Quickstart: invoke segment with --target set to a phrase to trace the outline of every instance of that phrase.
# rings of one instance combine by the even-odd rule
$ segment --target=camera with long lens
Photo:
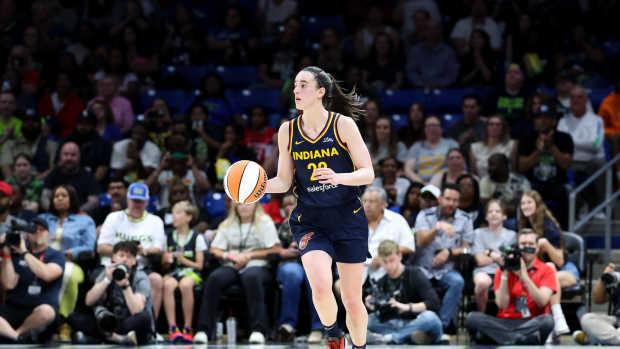
[[[605,287],[609,295],[610,302],[612,302],[612,313],[616,318],[616,325],[620,324],[620,291],[618,286],[620,285],[620,266],[616,266],[612,272],[603,274],[601,276],[601,281]]]
[[[97,325],[102,332],[116,332],[120,326],[120,319],[112,312],[104,306],[98,306],[94,308],[94,313],[97,323]]]
[[[389,300],[395,297],[400,294],[400,289],[396,290],[395,293],[390,293],[385,291],[378,286],[377,282],[370,280],[371,288],[371,294],[373,298],[371,299],[370,303],[374,306],[380,320],[380,321],[384,321],[388,320],[398,313],[395,308],[389,305]]]
[[[115,268],[112,273],[112,276],[115,281],[119,281],[124,279],[129,272],[129,270],[127,266],[123,264],[118,264]]]
[[[521,251],[518,246],[515,244],[510,246],[501,246],[500,249],[504,262],[503,266],[500,266],[501,270],[510,271],[518,271],[521,267],[520,261],[521,259]]]
[[[25,232],[29,234],[34,234],[37,230],[36,224],[32,223],[20,223],[15,220],[11,220],[11,230],[8,232],[6,234],[5,240],[3,245],[16,247],[20,245],[21,239],[21,234],[18,232]]]

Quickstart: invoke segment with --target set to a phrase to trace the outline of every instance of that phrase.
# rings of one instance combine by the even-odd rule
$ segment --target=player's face
[[[304,110],[313,106],[317,103],[321,103],[322,98],[325,92],[325,88],[319,88],[316,80],[313,74],[307,71],[300,71],[295,78],[294,87],[295,102],[297,110]]]

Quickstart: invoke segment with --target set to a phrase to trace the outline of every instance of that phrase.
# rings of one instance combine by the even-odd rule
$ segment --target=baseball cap
[[[49,230],[48,224],[47,221],[42,218],[38,217],[36,217],[32,219],[32,223],[33,223],[37,225],[41,226],[46,229],[44,230]]]
[[[149,197],[149,191],[147,186],[143,183],[134,183],[129,186],[127,197],[129,199],[133,199],[137,200],[148,201]]]
[[[429,193],[437,199],[438,199],[441,194],[441,192],[439,188],[433,185],[426,185],[421,189],[420,194],[421,195],[426,194],[424,193]]]
[[[4,181],[0,181],[0,193],[5,194],[3,195],[11,196],[13,193],[11,186],[6,182]]]

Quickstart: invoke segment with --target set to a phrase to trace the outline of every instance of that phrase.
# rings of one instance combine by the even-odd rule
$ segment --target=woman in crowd
[[[369,142],[375,137],[375,132],[376,122],[382,114],[381,107],[379,101],[375,99],[370,99],[364,104],[363,108],[366,112],[365,117],[357,121],[358,127],[364,141]]]
[[[516,161],[517,141],[510,138],[510,132],[509,127],[505,119],[499,115],[494,115],[488,119],[486,131],[482,141],[472,143],[470,150],[470,168],[471,172],[481,178],[488,174],[487,167],[488,158],[493,154],[497,153],[501,153],[510,159],[511,168],[516,170]]]
[[[413,228],[418,214],[422,209],[420,205],[420,195],[421,190],[424,186],[424,184],[419,182],[414,182],[410,184],[405,195],[405,199],[403,204],[400,208],[400,213],[407,221],[410,227]]]
[[[375,130],[371,138],[371,141],[367,145],[373,162],[373,166],[377,172],[378,171],[380,162],[388,157],[395,157],[401,162],[406,161],[407,149],[405,145],[398,140],[398,136],[394,129],[391,119],[385,116],[380,116],[375,123]]]
[[[469,51],[461,59],[461,64],[460,68],[459,81],[463,86],[485,86],[492,85],[495,78],[497,63],[496,56],[490,45],[489,35],[483,29],[473,29],[469,42]]]
[[[406,197],[406,192],[410,185],[410,181],[406,178],[397,176],[402,167],[402,162],[393,156],[389,156],[382,159],[379,164],[379,170],[375,172],[381,174],[375,178],[371,186],[383,188],[386,192],[388,197],[388,206],[402,206]]]
[[[423,141],[425,139],[424,126],[424,122],[427,116],[426,107],[421,103],[415,102],[410,106],[406,125],[398,130],[399,139],[409,148],[415,143],[419,141]]]
[[[13,169],[13,177],[7,178],[6,183],[13,185],[18,185],[21,189],[23,196],[22,206],[24,210],[27,210],[37,214],[39,208],[39,202],[41,198],[41,194],[43,189],[43,181],[37,178],[37,174],[32,164],[31,158],[26,153],[20,153],[15,158]]]
[[[404,80],[404,74],[402,68],[404,65],[399,58],[398,53],[394,47],[390,38],[386,33],[381,32],[376,35],[368,57],[365,61],[364,67],[362,73],[362,87],[376,94],[388,89],[396,90],[401,88]]]
[[[108,104],[102,100],[96,100],[89,106],[88,111],[95,115],[97,122],[95,128],[101,137],[112,144],[122,139],[121,129],[114,121],[114,115]]]
[[[435,174],[432,178],[429,184],[434,185],[442,190],[446,183],[456,183],[456,180],[462,175],[468,173],[466,166],[466,160],[465,155],[460,148],[451,148],[446,155],[446,168],[440,172]]]
[[[484,216],[483,207],[480,201],[479,186],[478,180],[472,174],[464,174],[459,177],[456,182],[460,187],[461,193],[459,204],[459,209],[460,209],[468,214],[473,223],[475,229],[484,223]]]

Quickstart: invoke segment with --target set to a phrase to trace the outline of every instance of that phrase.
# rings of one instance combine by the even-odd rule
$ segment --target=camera
[[[123,280],[125,278],[129,271],[128,267],[123,264],[118,264],[113,271],[112,275],[114,280],[117,281]]]
[[[6,233],[6,237],[3,245],[8,246],[19,246],[21,241],[21,236],[19,232],[22,231],[31,234],[36,233],[37,229],[36,224],[32,223],[28,223],[20,224],[15,220],[11,220],[11,230]]]
[[[601,280],[604,285],[606,289],[613,289],[617,287],[620,282],[620,267],[615,267],[613,272],[609,273],[602,274],[601,276]]]
[[[104,306],[98,306],[94,308],[94,313],[99,329],[104,332],[115,332],[120,326],[120,319],[113,313]]]
[[[500,251],[502,252],[502,256],[504,260],[504,264],[501,268],[501,270],[510,271],[518,271],[521,267],[520,261],[521,259],[521,251],[518,246],[515,244],[511,246],[501,246]]]
[[[392,308],[389,304],[389,300],[395,297],[400,294],[400,289],[396,290],[393,294],[385,291],[380,288],[377,283],[371,279],[370,281],[372,298],[370,302],[375,308],[379,318],[381,322],[386,321],[395,316],[397,313],[396,309]]]

